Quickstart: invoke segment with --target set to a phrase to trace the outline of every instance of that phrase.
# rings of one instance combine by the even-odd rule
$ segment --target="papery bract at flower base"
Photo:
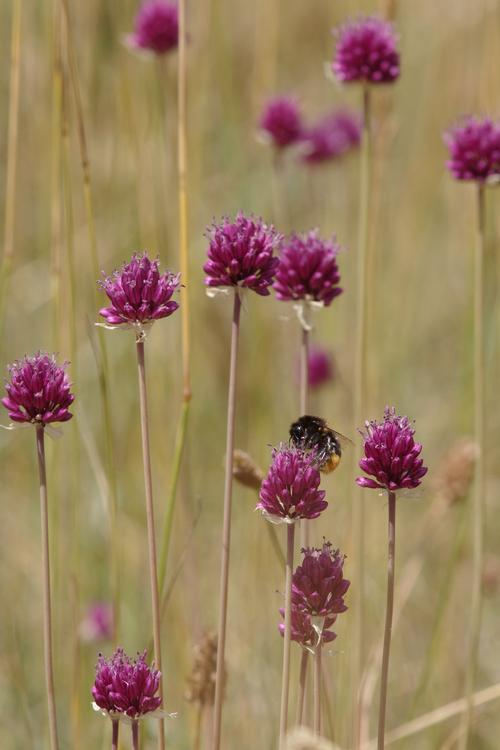
[[[294,98],[286,96],[282,96],[269,100],[266,104],[261,118],[260,125],[261,130],[266,133],[275,147],[282,149],[290,145],[298,142],[302,137],[304,130],[298,105]]]
[[[283,242],[280,252],[279,263],[273,287],[276,293],[277,298],[284,301],[301,300],[320,302],[326,306],[330,305],[334,298],[341,294],[342,290],[338,285],[340,281],[340,274],[337,262],[337,257],[340,247],[334,240],[324,240],[320,238],[317,229],[303,235],[294,234]]]
[[[345,83],[354,82],[364,82],[372,84],[390,83],[396,80],[400,73],[400,58],[397,48],[397,40],[392,24],[377,17],[367,17],[346,24],[333,32],[337,37],[336,49],[332,69],[338,80]]]
[[[160,682],[160,672],[149,666],[146,661],[146,651],[141,654],[134,660],[130,659],[122,649],[118,649],[108,661],[100,654],[96,670],[96,676],[94,685],[92,689],[92,695],[97,706],[107,712],[111,714],[111,718],[116,718],[116,714],[123,714],[132,719],[136,719],[149,713],[155,712],[161,706],[161,697],[157,694]]]
[[[179,275],[174,275],[170,271],[160,274],[159,261],[150,259],[146,253],[132,255],[131,261],[125,264],[111,275],[99,283],[111,302],[111,306],[100,309],[100,315],[105,319],[108,326],[136,326],[141,327],[162,318],[170,316],[179,307],[178,303],[171,299],[174,293],[179,288]]]
[[[318,642],[318,633],[313,625],[310,614],[296,607],[292,606],[291,615],[291,639],[296,642],[305,647],[314,648]],[[335,633],[329,629],[334,623],[337,617],[325,617],[321,632],[321,641],[324,643],[331,642],[337,637]],[[280,634],[284,637],[284,623],[280,623],[278,626]],[[280,609],[280,614],[284,619],[284,609]]]
[[[163,0],[147,0],[140,8],[136,16],[134,33],[128,36],[127,41],[130,46],[138,49],[149,50],[160,56],[178,47],[179,27],[178,8],[176,3]]]
[[[325,542],[322,548],[307,548],[302,550],[303,554],[302,564],[297,567],[292,577],[292,602],[294,607],[303,611],[313,617],[327,617],[336,615],[343,612],[347,609],[343,598],[350,585],[350,581],[343,577],[344,556],[337,550],[333,550],[330,542]]]
[[[213,225],[208,232],[209,244],[207,261],[203,267],[206,274],[205,283],[208,287],[238,287],[251,289],[260,295],[268,295],[279,261],[273,254],[282,237],[274,228],[266,225],[261,220],[247,217],[240,213],[233,222],[226,218],[219,224]]]
[[[421,479],[428,471],[420,457],[422,445],[414,441],[414,431],[407,417],[397,416],[394,408],[386,407],[383,422],[370,421],[366,423],[363,435],[365,457],[360,460],[359,467],[371,477],[360,477],[355,480],[361,487],[393,491],[416,488],[421,483]]]
[[[64,422],[70,420],[73,416],[68,410],[74,400],[74,396],[71,392],[71,385],[65,369],[66,365],[59,366],[56,361],[55,356],[39,352],[31,357],[26,356],[23,360],[17,361],[9,366],[10,381],[6,381],[5,386],[7,396],[2,399],[2,403],[7,410],[11,419],[15,422],[45,425],[56,422]]]
[[[300,519],[313,519],[318,517],[328,504],[325,499],[325,492],[319,489],[321,477],[317,464],[315,453],[311,451],[307,452],[297,449],[282,446],[273,450],[273,457],[272,464],[261,486],[257,509],[261,510],[267,518],[275,522],[294,522]]]
[[[447,166],[452,175],[458,180],[480,182],[500,180],[500,122],[495,122],[488,118],[469,117],[462,123],[445,133],[444,138],[449,150],[450,157]]]

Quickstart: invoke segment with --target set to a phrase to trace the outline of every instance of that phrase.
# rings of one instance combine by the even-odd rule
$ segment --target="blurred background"
[[[253,211],[285,232],[318,227],[324,236],[335,234],[343,249],[339,259],[344,294],[315,316],[312,338],[334,357],[333,377],[312,393],[311,408],[356,442],[336,472],[323,480],[330,506],[312,533],[316,544],[325,536],[346,552],[345,575],[352,579],[351,501],[361,447],[352,416],[359,152],[311,167],[291,151],[276,173],[271,149],[257,138],[259,117],[267,97],[280,93],[296,95],[309,123],[339,106],[361,111],[360,89],[335,85],[324,72],[334,50],[331,28],[359,13],[379,12],[397,21],[403,70],[398,82],[373,93],[372,265],[369,334],[369,418],[380,418],[387,403],[413,418],[429,471],[421,491],[398,502],[397,578],[401,607],[393,638],[388,713],[389,729],[462,696],[470,582],[470,445],[462,443],[472,432],[472,259],[475,211],[474,187],[451,180],[441,133],[465,113],[499,116],[500,64],[500,1],[491,0],[361,2],[285,0],[188,0],[188,183],[193,355],[193,399],[167,576],[172,584],[162,628],[166,708],[180,715],[167,725],[168,744],[180,750],[192,747],[196,710],[184,698],[194,645],[206,631],[216,630],[230,315],[228,298],[207,299],[203,283],[207,225],[220,216]],[[82,174],[78,116],[70,73],[77,70],[90,170],[99,269],[109,272],[142,248],[178,271],[176,51],[160,60],[133,54],[124,43],[138,7],[136,1],[70,3],[72,35],[62,34],[62,70],[58,70],[57,3],[22,3],[18,140],[13,257],[0,345],[2,366],[41,348],[68,360],[75,393],[75,416],[59,441],[47,440],[53,564],[56,685],[63,748],[106,747],[110,740],[109,723],[92,712],[90,691],[98,651],[112,652],[112,641],[91,636],[80,626],[93,602],[111,602],[109,523],[102,408],[98,383],[95,322],[104,297],[96,288]],[[0,432],[1,499],[0,548],[0,723],[4,750],[47,747],[42,641],[38,489],[32,431]],[[276,747],[283,645],[277,631],[284,579],[252,490],[235,485],[223,744],[232,749]],[[119,641],[131,654],[149,645],[151,628],[137,386],[133,333],[104,332],[109,364],[118,501],[120,608]],[[242,315],[236,442],[266,470],[271,446],[287,438],[289,423],[298,417],[297,361],[300,329],[291,305],[248,294]],[[498,511],[500,412],[497,407],[500,271],[498,189],[487,192],[487,530],[483,621],[477,689],[500,682]],[[155,325],[147,341],[155,498],[159,533],[169,487],[175,433],[181,405],[180,315]],[[378,670],[369,657],[382,635],[385,600],[386,500],[367,490],[366,628],[367,644],[364,738],[375,734]],[[352,657],[355,641],[350,611],[337,622],[338,637],[325,658],[327,697],[325,735],[344,748],[352,747]],[[12,12],[18,1],[0,3],[0,205],[5,206]],[[427,728],[394,746],[412,750],[452,748],[457,718]],[[497,700],[478,711],[471,748],[498,748],[500,706]],[[155,747],[153,724],[145,730],[144,747]],[[293,666],[296,671],[300,650],[293,648]],[[346,602],[354,600],[355,579]]]

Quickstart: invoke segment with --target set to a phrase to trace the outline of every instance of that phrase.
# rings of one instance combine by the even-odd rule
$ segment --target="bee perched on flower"
[[[112,329],[120,327],[133,328],[137,331],[138,337],[143,336],[146,330],[155,321],[172,315],[179,307],[178,303],[172,299],[180,284],[180,276],[167,271],[161,275],[158,259],[152,261],[144,251],[134,254],[131,260],[98,283],[109,298],[111,305],[100,309],[99,313],[106,321],[105,327]]]

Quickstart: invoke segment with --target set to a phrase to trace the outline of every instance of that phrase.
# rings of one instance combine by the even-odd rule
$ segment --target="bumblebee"
[[[329,427],[326,420],[316,416],[304,415],[291,425],[289,434],[291,443],[296,447],[305,450],[316,450],[318,459],[318,468],[325,473],[330,473],[336,469],[341,459],[343,442],[352,443],[349,439]]]

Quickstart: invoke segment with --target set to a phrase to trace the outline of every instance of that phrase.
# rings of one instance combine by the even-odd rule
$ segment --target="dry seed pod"
[[[194,647],[194,661],[192,671],[187,680],[187,688],[185,693],[185,697],[187,701],[200,704],[202,706],[214,704],[215,694],[217,651],[217,647],[218,639],[216,634],[210,633],[206,633]]]
[[[249,454],[241,450],[236,449],[233,454],[233,475],[236,480],[243,485],[252,489],[259,491],[264,478],[264,474]]]
[[[434,485],[437,492],[449,506],[463,501],[467,494],[473,477],[475,463],[477,456],[477,449],[474,441],[468,438],[459,438],[442,460],[440,465],[435,474]]]

